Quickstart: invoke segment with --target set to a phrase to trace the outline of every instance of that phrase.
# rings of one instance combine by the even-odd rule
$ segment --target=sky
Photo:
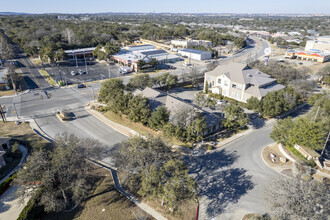
[[[89,13],[112,12],[154,12],[158,13],[162,12],[185,13],[274,13],[281,14],[285,13],[304,14],[330,14],[330,0],[320,0],[316,1],[306,0],[1,0],[0,7],[0,12],[15,12],[38,13]]]

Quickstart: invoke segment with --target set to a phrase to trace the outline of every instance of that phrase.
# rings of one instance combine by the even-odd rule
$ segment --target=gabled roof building
[[[273,91],[277,91],[286,87],[277,83],[276,84],[276,79],[272,78],[267,74],[263,73],[256,69],[253,69],[244,64],[232,62],[226,65],[221,65],[217,66],[214,70],[205,73],[204,84],[207,82],[209,90],[210,90],[214,93],[221,94],[227,97],[235,99],[242,102],[246,102],[250,97],[256,97],[260,100],[269,92]]]
[[[143,90],[137,90],[132,94],[137,95],[141,95],[149,99],[150,103],[151,110],[154,111],[160,106],[165,106],[170,112],[170,119],[171,123],[177,111],[182,108],[187,109],[193,109],[197,112],[202,113],[204,117],[207,124],[204,133],[206,135],[213,133],[217,131],[221,128],[221,121],[222,119],[218,116],[212,113],[203,110],[197,106],[194,105],[183,100],[178,97],[173,96],[158,90],[148,87]]]

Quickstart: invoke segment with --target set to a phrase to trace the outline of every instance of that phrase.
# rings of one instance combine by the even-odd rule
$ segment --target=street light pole
[[[86,70],[86,74],[88,74],[87,61],[86,63],[85,50],[84,52],[84,57]]]

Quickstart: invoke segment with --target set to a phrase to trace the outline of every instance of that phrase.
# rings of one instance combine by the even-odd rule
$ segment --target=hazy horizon
[[[47,14],[51,13],[58,14],[80,14],[111,13],[182,13],[202,13],[219,14],[223,13],[238,14],[329,14],[330,10],[330,1],[322,0],[317,4],[312,3],[306,0],[292,0],[288,1],[284,0],[278,0],[273,2],[262,0],[252,0],[248,1],[236,0],[230,2],[221,0],[207,0],[203,1],[191,0],[189,1],[185,0],[181,1],[169,0],[162,2],[155,2],[151,0],[147,0],[138,3],[134,0],[118,1],[97,0],[95,1],[80,0],[80,1],[75,0],[69,1],[59,0],[55,2],[48,2],[40,0],[33,0],[29,1],[19,0],[13,0],[2,3],[0,11],[3,12],[22,13],[37,14]]]

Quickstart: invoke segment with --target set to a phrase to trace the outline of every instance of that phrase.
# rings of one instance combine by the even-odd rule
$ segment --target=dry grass
[[[49,74],[45,69],[43,69],[39,71],[45,78],[48,84],[51,85],[56,86],[57,84],[56,82]]]
[[[15,91],[13,90],[7,90],[3,91],[0,91],[0,97],[3,96],[8,96],[15,95]]]
[[[51,213],[43,216],[42,219],[53,220],[57,219],[66,220],[76,219],[79,220],[102,220],[106,219],[113,220],[132,220],[136,219],[136,216],[145,216],[149,219],[153,218],[147,214],[140,209],[133,203],[117,191],[114,186],[113,182],[112,177],[109,171],[99,167],[96,167],[94,173],[99,177],[99,181],[95,185],[96,187],[92,191],[87,199],[82,203],[80,207],[76,209],[71,212]]]
[[[105,117],[112,121],[127,127],[135,131],[140,134],[145,135],[143,136],[148,136],[150,135],[156,137],[160,137],[167,141],[168,142],[173,145],[177,145],[187,147],[192,147],[192,143],[185,143],[181,141],[174,138],[170,138],[170,139],[163,136],[162,132],[158,132],[140,123],[136,123],[132,122],[125,116],[120,117],[120,116],[110,111],[108,111],[102,115],[106,116]]]
[[[280,162],[280,157],[284,157],[281,152],[280,152],[276,143],[268,146],[262,151],[262,155],[267,164],[271,167],[292,168],[292,162],[289,161],[285,163]],[[272,153],[276,155],[275,162],[272,162],[270,155]]]
[[[0,136],[3,137],[11,137],[31,144],[34,143],[44,143],[44,144],[48,143],[48,142],[36,134],[30,127],[28,123],[22,123],[16,126],[14,122],[5,122],[7,123],[0,122]]]
[[[151,199],[146,198],[142,200],[142,201],[147,204],[151,207],[153,208],[164,216],[169,220],[188,220],[195,219],[196,215],[196,213],[197,203],[191,199],[182,201],[180,205],[179,204],[179,208],[180,212],[175,215],[173,215],[167,208],[167,210],[163,207],[161,205],[161,199],[149,200]]]
[[[108,111],[102,115],[106,116],[105,117],[112,121],[122,125],[130,128],[140,134],[147,136],[147,135],[158,136],[159,134],[159,133],[147,127],[140,123],[136,123],[132,122],[124,116],[120,117],[120,116],[110,111]]]
[[[30,59],[33,64],[33,65],[37,66],[42,64],[42,63],[41,59],[37,58],[33,59]]]

